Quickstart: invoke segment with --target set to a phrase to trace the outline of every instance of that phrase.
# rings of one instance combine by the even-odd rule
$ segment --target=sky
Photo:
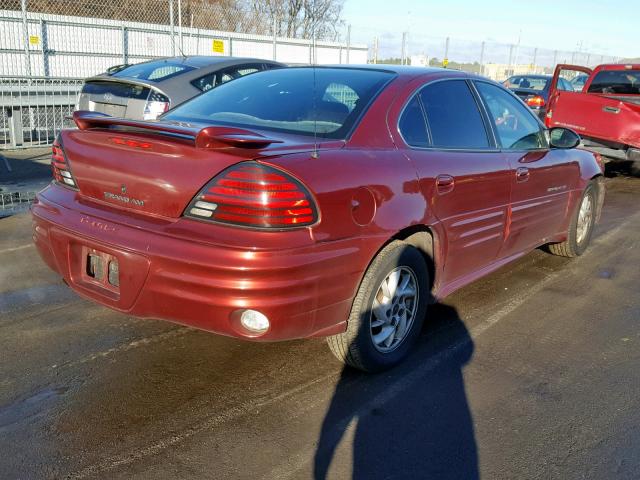
[[[460,44],[483,41],[517,44],[519,37],[523,52],[525,46],[537,47],[552,50],[580,51],[617,57],[640,57],[640,0],[611,0],[600,2],[585,0],[532,0],[528,1],[482,0],[344,0],[343,18],[346,24],[351,24],[351,41],[371,44],[377,35],[381,50],[394,44],[393,52],[398,49],[402,31],[408,31],[410,40],[409,54],[426,53],[433,57],[437,52],[421,52],[420,50],[433,50],[427,39],[431,37],[450,37]]]

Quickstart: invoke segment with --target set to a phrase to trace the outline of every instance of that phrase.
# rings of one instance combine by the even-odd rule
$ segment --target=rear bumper
[[[62,276],[67,284],[81,295],[106,306],[135,316],[164,319],[225,335],[264,341],[273,341],[334,334],[344,330],[352,301],[363,273],[380,240],[362,238],[319,243],[310,239],[304,246],[262,249],[214,245],[192,240],[198,235],[189,231],[210,227],[194,220],[181,219],[164,228],[117,223],[113,216],[96,214],[96,209],[77,199],[75,193],[55,185],[40,192],[33,206],[33,239],[41,256],[48,265]],[[106,288],[87,276],[86,258],[93,250],[118,260],[120,275],[119,288]],[[270,319],[270,329],[258,338],[238,323],[239,311],[255,308]],[[235,228],[226,228],[228,235],[234,235]]]

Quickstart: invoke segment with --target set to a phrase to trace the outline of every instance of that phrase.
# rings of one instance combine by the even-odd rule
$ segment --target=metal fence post
[[[557,63],[557,58],[558,52],[556,49],[554,52],[553,63],[554,70]]]
[[[483,74],[484,66],[484,55],[485,47],[485,43],[484,40],[481,44],[480,59],[480,63],[479,74],[481,75]]]
[[[48,48],[48,30],[46,21],[41,19],[40,22],[41,46],[43,59],[43,70],[44,76],[48,77],[50,74],[50,68]]]
[[[346,64],[350,64],[350,58],[351,38],[351,24],[349,24],[347,28],[347,43],[346,60]]]
[[[508,69],[507,76],[510,76],[514,74],[514,70],[512,69],[513,55],[514,45],[512,44],[511,43],[510,48],[509,54]]]
[[[21,0],[22,20],[22,26],[25,56],[25,65],[26,75],[30,77],[32,73],[31,70],[30,56],[29,37],[27,15],[27,0]]]
[[[447,65],[448,63],[449,48],[450,38],[448,37],[446,37],[445,44],[445,51],[443,61],[444,64],[444,60],[447,60]]]
[[[533,58],[533,65],[534,71],[536,68],[537,60],[537,56],[538,48],[536,48],[534,49]]]
[[[405,65],[406,61],[406,32],[402,32],[401,54],[401,65]]]
[[[128,31],[127,27],[123,26],[121,27],[122,45],[122,60],[123,64],[127,64],[128,62]]]
[[[276,61],[277,53],[277,19],[275,15],[274,15],[272,23],[272,58],[275,62]]]
[[[173,4],[173,0],[168,0],[169,4],[169,9],[170,31],[171,40],[172,52],[172,56],[176,56],[175,40],[174,17]]]
[[[184,51],[183,38],[182,19],[181,0],[178,0],[178,14],[179,36],[179,42],[180,52],[182,56]]]
[[[374,62],[372,63],[377,64],[378,60],[378,47],[379,49],[378,40],[379,42],[377,35],[374,40],[374,56],[373,58]]]

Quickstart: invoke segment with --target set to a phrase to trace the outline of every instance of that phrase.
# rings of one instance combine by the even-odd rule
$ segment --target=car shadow
[[[338,447],[353,435],[353,454],[352,479],[424,479],[428,478],[473,480],[479,478],[477,449],[472,418],[464,386],[463,368],[471,359],[474,347],[468,331],[454,307],[441,304],[429,306],[427,317],[429,321],[415,354],[410,356],[405,363],[389,372],[377,375],[365,375],[346,366],[342,372],[323,422],[314,460],[314,479],[345,478],[331,474],[332,459],[339,463]],[[340,472],[344,472],[344,465],[339,465]],[[442,339],[430,342],[435,336]]]

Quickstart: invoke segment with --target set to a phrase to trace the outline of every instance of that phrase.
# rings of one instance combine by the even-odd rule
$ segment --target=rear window
[[[146,100],[149,95],[150,88],[128,83],[123,83],[112,81],[93,81],[85,83],[82,89],[82,94],[98,95],[112,95],[120,97]]]
[[[195,69],[194,67],[178,63],[174,63],[169,61],[161,61],[157,62],[142,63],[129,66],[115,72],[110,76],[119,77],[133,78],[152,81],[158,81],[165,80],[172,77]]]
[[[516,77],[511,77],[506,83],[508,88],[514,88],[529,89],[539,91],[541,91],[545,89],[550,79],[545,78],[525,76],[518,76]]]
[[[597,73],[588,88],[588,92],[593,93],[620,94],[640,94],[640,70],[604,70]]]
[[[221,85],[168,112],[162,119],[187,122],[202,122],[270,130],[298,134],[311,134],[315,131],[319,137],[338,139],[345,138],[357,121],[360,115],[380,90],[394,77],[393,73],[375,70],[317,67],[299,67],[262,71]]]

